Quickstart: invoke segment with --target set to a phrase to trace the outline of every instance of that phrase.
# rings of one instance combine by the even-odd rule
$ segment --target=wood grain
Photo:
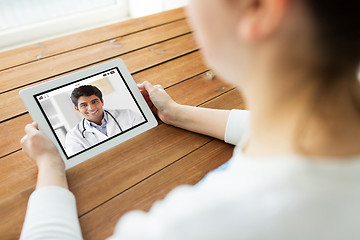
[[[122,37],[117,39],[104,42],[60,54],[34,62],[1,71],[0,78],[0,93],[14,89],[37,82],[50,77],[59,75],[74,70],[78,70],[83,67],[106,60],[125,53],[157,43],[178,36],[188,33],[191,31],[185,19],[175,22],[163,25]]]
[[[0,124],[0,140],[1,138],[0,145],[0,159],[6,155],[16,151],[20,149],[20,141],[25,132],[24,131],[25,124],[32,123],[32,120],[29,114],[26,114],[13,119],[9,121],[4,122]]]
[[[153,82],[157,82],[157,84],[160,84],[165,88],[171,85],[178,83],[178,79],[182,79],[185,80],[193,76],[204,72],[208,70],[208,68],[202,60],[202,56],[199,50],[195,52],[191,53],[184,56],[162,64],[156,67],[148,69],[137,74],[133,76],[134,80],[138,83],[146,81]]]
[[[138,72],[144,69],[160,64],[164,62],[196,50],[197,46],[194,40],[193,34],[187,34],[182,36],[138,50],[122,55],[121,58],[125,63],[131,73]],[[0,95],[0,107],[3,111],[0,117],[0,122],[27,112],[27,110],[19,95],[19,91],[31,86],[39,84],[39,82],[1,94]],[[50,78],[41,82],[46,82],[65,75],[67,74],[63,74],[62,75]],[[71,70],[68,74],[75,72]],[[83,71],[84,68],[78,69]]]
[[[71,51],[76,49],[114,39],[137,32],[175,21],[182,19],[186,16],[182,7],[174,10],[168,11],[153,15],[144,17],[140,19],[133,19],[103,27],[98,28],[54,39],[7,51],[0,52],[0,70],[2,70],[22,64],[39,60],[62,53]]]
[[[25,216],[26,209],[29,196],[34,191],[34,187],[32,187],[12,195],[6,199],[0,202],[0,227],[1,239],[8,240],[19,239],[21,230]]]
[[[214,140],[193,152],[152,176],[148,179],[138,184],[107,202],[85,215],[81,216],[80,222],[84,235],[84,239],[104,239],[112,235],[114,227],[121,216],[125,213],[131,210],[139,210],[148,211],[154,202],[165,197],[168,192],[177,186],[184,184],[196,184],[199,180],[203,178],[205,174],[221,165],[231,158],[233,147],[217,140]]]
[[[247,109],[246,104],[240,92],[236,89],[231,89],[231,90],[224,93],[219,96],[204,103],[200,105],[202,107],[218,109],[230,110],[233,109]]]

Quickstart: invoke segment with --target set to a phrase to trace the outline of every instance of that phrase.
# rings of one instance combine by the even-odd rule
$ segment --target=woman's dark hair
[[[359,69],[360,59],[360,28],[359,24],[360,0],[354,0],[342,1],[338,0],[299,0],[303,1],[313,21],[311,21],[315,30],[316,48],[319,54],[320,62],[317,67],[316,72],[321,79],[318,85],[317,93],[312,100],[309,107],[305,112],[299,122],[299,127],[294,136],[297,150],[303,153],[307,151],[302,145],[300,140],[304,139],[308,131],[302,127],[304,122],[309,123],[309,117],[314,111],[323,113],[322,104],[327,101],[324,93],[331,89],[336,91],[337,87],[345,83],[349,88],[349,92],[353,106],[357,109],[360,117],[360,101],[359,82],[356,80]],[[324,117],[324,122],[329,121]],[[348,81],[344,82],[347,77]]]
[[[73,103],[77,108],[78,104],[78,99],[82,96],[89,96],[96,95],[102,102],[102,93],[97,87],[90,85],[84,85],[79,87],[78,87],[73,90],[70,97]]]
[[[359,19],[360,7],[360,0],[349,0],[345,1],[337,0],[304,0],[309,11],[313,19],[314,26],[317,33],[318,47],[324,58],[323,66],[325,69],[321,72],[327,72],[330,74],[342,74],[342,72],[359,65],[360,57],[360,23]]]

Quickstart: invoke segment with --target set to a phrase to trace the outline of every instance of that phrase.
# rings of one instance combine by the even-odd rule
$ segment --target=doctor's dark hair
[[[97,87],[90,85],[84,85],[79,87],[78,87],[73,90],[70,97],[73,103],[77,108],[78,106],[78,99],[82,96],[90,96],[95,95],[102,101],[103,101],[102,97],[102,93]]]

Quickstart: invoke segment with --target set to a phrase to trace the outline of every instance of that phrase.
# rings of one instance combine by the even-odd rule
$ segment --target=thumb
[[[146,91],[150,93],[151,92],[154,90],[154,87],[150,82],[146,81],[142,83],[144,84],[143,85]]]
[[[33,134],[37,133],[39,131],[38,128],[38,124],[34,122],[32,124],[28,124],[25,126],[25,130],[26,134],[30,135]]]
[[[163,90],[164,90],[163,86],[159,84],[155,85],[152,87],[157,88]]]

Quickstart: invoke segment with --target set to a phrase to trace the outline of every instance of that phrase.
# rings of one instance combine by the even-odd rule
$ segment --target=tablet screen
[[[35,100],[39,106],[59,144],[68,159],[139,126],[144,124],[148,121],[121,73],[117,67],[114,67],[95,74],[49,90],[34,95]]]

